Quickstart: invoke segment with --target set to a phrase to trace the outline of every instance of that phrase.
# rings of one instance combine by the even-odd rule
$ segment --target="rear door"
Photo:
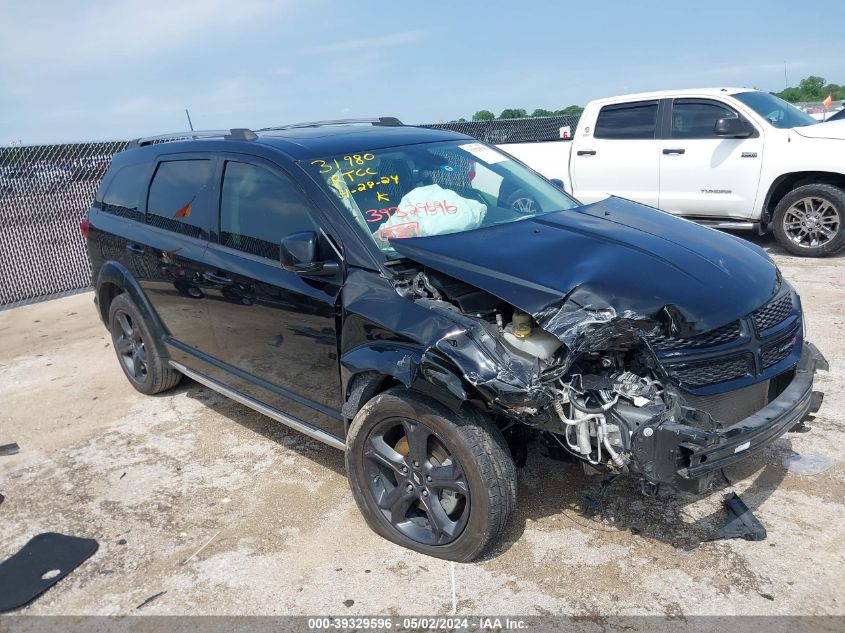
[[[216,160],[209,155],[192,153],[160,156],[145,194],[145,208],[142,215],[145,226],[128,241],[125,247],[131,254],[133,272],[172,339],[187,347],[187,351],[214,355],[217,351],[204,299],[203,264],[212,218],[212,185]]]
[[[753,216],[763,154],[763,138],[758,129],[750,138],[725,138],[714,135],[715,122],[721,118],[736,118],[742,116],[728,105],[717,100],[684,98],[673,100],[668,137],[661,142],[660,169],[660,191],[659,208],[673,213],[691,216],[712,216],[745,218]]]
[[[571,165],[573,188],[576,197],[582,202],[591,203],[615,195],[657,207],[659,197],[660,159],[660,141],[658,137],[658,127],[660,103],[657,99],[606,105],[600,108],[594,131],[587,127],[578,131],[572,150]]]
[[[324,228],[317,212],[292,178],[273,164],[258,158],[233,155],[221,158],[219,194],[219,228],[209,247],[206,266],[202,273],[207,285],[208,306],[219,347],[218,358],[224,368],[229,386],[277,409],[339,437],[344,434],[340,409],[342,402],[338,356],[337,305],[343,272],[334,277],[306,277],[284,270],[280,263],[280,242],[287,235],[304,231],[321,232]],[[324,234],[320,246],[322,259],[339,261],[339,254]]]

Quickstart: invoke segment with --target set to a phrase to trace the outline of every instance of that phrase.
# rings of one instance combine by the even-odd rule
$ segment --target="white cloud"
[[[81,5],[71,2],[46,7],[41,2],[21,3],[10,6],[3,24],[4,35],[0,40],[0,67],[20,68],[25,67],[54,71],[71,67],[95,66],[113,61],[117,58],[156,58],[171,51],[189,47],[199,35],[221,31],[278,13],[288,3],[276,0],[240,0],[236,3],[225,0],[102,0]]]
[[[309,51],[317,53],[327,53],[342,52],[358,50],[370,50],[374,49],[406,45],[418,42],[424,39],[427,35],[426,31],[418,30],[401,32],[377,37],[344,40],[317,46],[311,48]]]

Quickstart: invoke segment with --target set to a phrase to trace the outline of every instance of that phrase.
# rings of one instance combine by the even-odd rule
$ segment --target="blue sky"
[[[257,127],[307,120],[392,114],[407,122],[432,122],[470,116],[478,109],[500,110],[510,107],[557,109],[603,96],[648,90],[720,85],[756,86],[769,91],[783,89],[785,60],[791,85],[808,74],[820,74],[830,82],[845,83],[845,50],[842,38],[845,3],[780,1],[721,3],[653,2],[427,2],[295,2],[287,0],[90,0],[0,0],[0,146],[20,138],[24,143],[116,139],[187,129],[184,108],[189,108],[196,128]]]

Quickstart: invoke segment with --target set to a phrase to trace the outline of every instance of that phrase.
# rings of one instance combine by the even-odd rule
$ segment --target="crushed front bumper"
[[[702,492],[710,486],[711,476],[719,470],[744,458],[774,441],[809,414],[819,410],[824,394],[812,390],[815,370],[828,370],[828,362],[813,344],[805,341],[801,356],[789,385],[763,409],[731,426],[709,430],[704,422],[707,414],[702,414],[702,427],[666,421],[658,426],[638,429],[633,438],[633,452],[642,474],[649,482],[670,485],[695,492]]]

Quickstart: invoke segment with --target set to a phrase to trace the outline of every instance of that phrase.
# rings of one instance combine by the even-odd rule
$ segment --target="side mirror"
[[[565,190],[564,182],[561,179],[557,178],[553,178],[549,180],[553,185],[562,191],[566,191]]]
[[[746,138],[751,136],[755,133],[753,126],[743,119],[739,118],[719,118],[714,125],[714,134],[719,137],[736,138]]]
[[[332,276],[338,271],[339,267],[337,263],[332,261],[318,261],[318,253],[319,239],[317,233],[313,231],[306,231],[289,235],[283,239],[280,246],[281,264],[285,270],[305,276]]]

